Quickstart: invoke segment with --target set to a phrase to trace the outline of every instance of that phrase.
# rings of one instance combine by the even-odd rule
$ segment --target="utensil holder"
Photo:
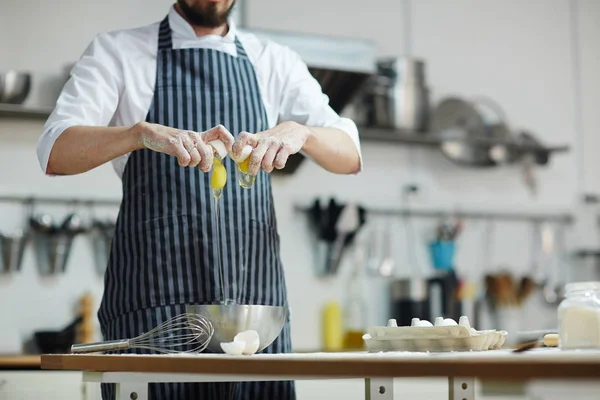
[[[429,245],[432,263],[435,269],[442,270],[451,270],[454,265],[454,258],[456,249],[456,245],[454,241],[434,241]]]
[[[65,272],[74,238],[75,235],[63,233],[51,233],[47,234],[41,233],[35,233],[34,238],[35,250],[40,272],[43,276],[61,274]]]
[[[26,233],[18,233],[13,235],[8,235],[0,234],[0,249],[1,253],[0,262],[0,272],[7,273],[16,272],[21,270],[21,267],[24,250],[30,236]]]
[[[103,276],[105,272],[109,259],[113,236],[115,227],[112,225],[101,225],[92,230],[92,235],[90,236],[95,256],[95,261],[96,271],[99,276]]]

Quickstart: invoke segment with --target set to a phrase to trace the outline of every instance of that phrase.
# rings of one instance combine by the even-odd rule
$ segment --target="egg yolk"
[[[225,166],[222,163],[220,159],[214,158],[213,166],[213,170],[211,180],[211,188],[214,190],[219,190],[223,189],[226,183],[227,179],[227,174]]]
[[[239,168],[241,172],[248,173],[249,165],[251,157],[247,157],[245,160],[238,164]]]

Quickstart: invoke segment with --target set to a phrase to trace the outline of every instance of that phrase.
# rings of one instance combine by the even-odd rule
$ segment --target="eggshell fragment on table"
[[[235,340],[232,342],[222,342],[220,345],[224,352],[229,355],[233,355],[235,356],[242,355],[246,346],[246,343],[242,341],[237,340],[233,339]]]
[[[250,355],[255,354],[258,350],[260,344],[260,340],[257,331],[253,330],[247,330],[237,334],[234,338],[234,341],[238,341],[243,342],[245,346],[242,354],[246,355]]]

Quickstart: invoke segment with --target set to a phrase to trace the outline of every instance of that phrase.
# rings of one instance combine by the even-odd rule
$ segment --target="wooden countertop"
[[[354,353],[270,354],[259,354],[237,357],[220,354],[144,355],[42,355],[42,369],[108,372],[139,372],[188,373],[228,375],[277,376],[328,378],[401,377],[445,377],[449,376],[500,379],[600,378],[600,351],[570,352],[553,349],[539,349],[521,353],[514,353],[504,350],[482,352],[448,353],[372,353],[358,352]]]
[[[41,355],[0,355],[0,368],[4,369],[11,368],[19,369],[20,368],[39,368],[41,364]]]

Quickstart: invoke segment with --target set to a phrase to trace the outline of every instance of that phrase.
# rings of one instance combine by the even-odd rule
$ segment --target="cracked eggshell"
[[[245,344],[242,354],[247,355],[252,355],[257,352],[260,344],[260,340],[257,331],[253,330],[247,330],[237,334],[234,338],[234,341],[239,341]]]
[[[253,151],[253,147],[249,145],[245,145],[242,149],[241,153],[239,157],[234,157],[231,153],[230,156],[236,163],[240,163],[247,159]]]
[[[246,343],[242,341],[234,339],[234,341],[232,342],[222,342],[220,345],[222,349],[226,354],[235,356],[242,355],[244,350],[246,346]]]
[[[224,144],[220,139],[215,139],[217,140],[210,141],[209,143],[217,153],[221,159],[224,159],[227,155],[228,154],[226,148]]]

